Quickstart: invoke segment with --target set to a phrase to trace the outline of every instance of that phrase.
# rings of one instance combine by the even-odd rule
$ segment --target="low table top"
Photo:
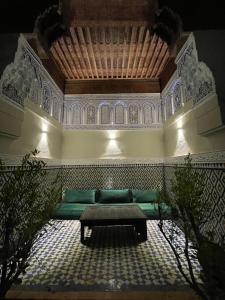
[[[121,206],[117,205],[104,205],[106,204],[99,206],[91,206],[87,207],[83,213],[80,218],[80,221],[97,220],[107,220],[130,219],[147,220],[146,216],[142,211],[139,206],[134,204]]]

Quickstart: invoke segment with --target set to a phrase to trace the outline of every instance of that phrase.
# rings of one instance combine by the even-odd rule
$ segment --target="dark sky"
[[[183,27],[184,31],[189,31],[201,29],[225,29],[225,10],[223,7],[223,1],[219,0],[212,1],[192,0],[187,1],[181,0],[158,0],[160,8],[165,5],[171,8],[180,15],[183,23]],[[0,9],[0,32],[32,32],[33,30],[34,22],[37,16],[47,7],[53,4],[57,4],[59,0],[1,0]]]

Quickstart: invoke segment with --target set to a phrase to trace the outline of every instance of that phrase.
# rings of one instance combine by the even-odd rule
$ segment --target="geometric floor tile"
[[[147,241],[140,243],[137,238],[132,226],[120,226],[94,227],[92,230],[86,229],[85,236],[89,237],[86,245],[80,244],[80,222],[76,220],[66,220],[64,221],[55,221],[55,225],[51,229],[37,244],[29,261],[29,266],[26,271],[26,274],[21,277],[22,281],[21,285],[12,287],[18,289],[43,290],[55,292],[60,291],[96,291],[124,291],[128,290],[179,289],[188,288],[188,285],[180,274],[176,264],[175,258],[169,246],[158,228],[158,221],[147,220],[147,231],[148,237]],[[197,262],[194,262],[194,271],[199,276],[200,268]]]

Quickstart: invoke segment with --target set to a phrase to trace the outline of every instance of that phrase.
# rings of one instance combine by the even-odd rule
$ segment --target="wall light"
[[[46,122],[42,121],[41,128],[42,126],[42,133],[47,133],[48,131],[48,124]]]
[[[183,120],[183,116],[182,116],[177,119],[176,120],[176,128],[178,129],[182,129],[184,124]]]
[[[106,144],[105,151],[101,157],[102,158],[106,159],[124,158],[122,155],[122,151],[120,147],[121,147],[120,143],[118,139],[120,135],[120,132],[117,130],[107,130],[106,133]]]
[[[107,130],[107,136],[110,140],[114,140],[118,138],[119,134],[118,130]]]

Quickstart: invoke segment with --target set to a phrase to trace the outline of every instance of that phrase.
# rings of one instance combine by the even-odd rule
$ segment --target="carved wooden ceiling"
[[[90,27],[84,26],[70,27],[69,34],[62,36],[54,42],[51,48],[51,52],[62,71],[66,79],[78,79],[82,80],[87,79],[154,79],[158,78],[168,60],[169,56],[168,45],[155,35],[151,34],[147,26],[127,26],[94,26]]]
[[[165,82],[175,69],[174,58],[171,54],[171,44],[155,31],[156,19],[156,12],[158,8],[158,0],[61,0],[57,12],[52,10],[46,10],[38,20],[36,49],[39,55],[48,67],[48,71],[56,77],[54,70],[58,69],[60,75],[56,78],[60,83],[66,94],[81,93],[86,93],[149,92],[155,93],[160,91]],[[46,63],[49,59],[53,63]]]

